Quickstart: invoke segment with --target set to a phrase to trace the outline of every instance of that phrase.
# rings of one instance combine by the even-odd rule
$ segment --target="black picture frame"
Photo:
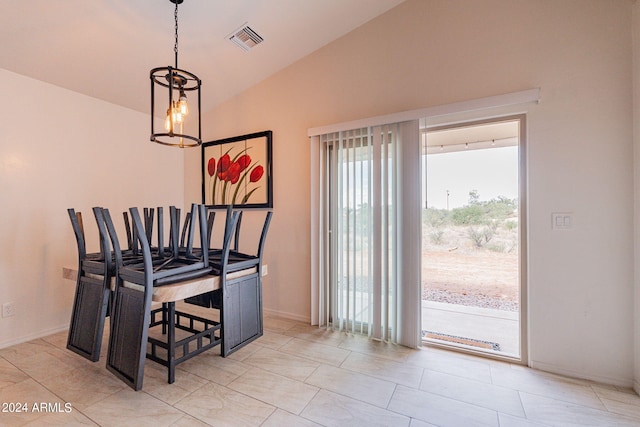
[[[273,208],[272,149],[272,131],[269,130],[202,143],[201,167],[202,175],[202,203],[211,208],[225,208],[230,205],[240,208]]]

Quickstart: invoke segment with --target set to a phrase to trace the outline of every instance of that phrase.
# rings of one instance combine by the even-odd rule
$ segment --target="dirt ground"
[[[519,277],[517,239],[517,231],[501,229],[497,232],[489,243],[477,248],[469,238],[468,227],[448,227],[436,244],[433,240],[429,230],[425,230],[423,237],[422,260],[423,299],[450,302],[458,302],[466,305],[495,306],[491,301],[498,303],[502,302],[513,305],[519,302]]]
[[[514,253],[505,254],[479,250],[473,253],[461,253],[456,251],[442,250],[423,251],[423,264],[422,268],[423,288],[427,288],[465,295],[472,294],[512,301],[518,301],[518,256]]]

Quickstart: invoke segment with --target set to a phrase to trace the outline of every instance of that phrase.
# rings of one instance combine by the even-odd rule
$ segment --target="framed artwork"
[[[256,133],[202,143],[202,199],[204,204],[213,208],[223,208],[229,205],[245,208],[273,208],[272,171],[272,131],[264,131]]]

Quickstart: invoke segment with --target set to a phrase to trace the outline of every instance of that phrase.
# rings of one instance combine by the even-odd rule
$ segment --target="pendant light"
[[[175,22],[175,42],[174,46],[175,62],[174,66],[155,68],[150,71],[151,87],[151,135],[150,140],[160,144],[182,148],[199,146],[202,142],[201,135],[200,95],[201,81],[195,74],[178,68],[178,6],[184,0],[168,0],[175,4],[174,18]]]

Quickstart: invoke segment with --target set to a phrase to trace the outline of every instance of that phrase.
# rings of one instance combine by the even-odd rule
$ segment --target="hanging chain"
[[[178,3],[176,0],[175,5],[174,19],[175,21],[175,42],[174,46],[175,60],[175,67],[177,70],[178,66]]]

